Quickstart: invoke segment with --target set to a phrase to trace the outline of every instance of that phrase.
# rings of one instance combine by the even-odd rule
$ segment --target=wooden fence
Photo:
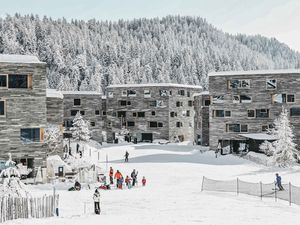
[[[58,204],[58,195],[53,195],[49,196],[46,196],[35,198],[8,197],[0,197],[0,223],[10,220],[22,218],[42,218],[51,217],[55,215],[55,202],[56,200]]]

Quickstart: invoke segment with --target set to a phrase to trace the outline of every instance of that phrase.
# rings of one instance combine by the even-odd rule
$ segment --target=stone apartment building
[[[194,100],[195,120],[194,133],[195,143],[198,145],[209,146],[209,116],[210,96],[208,92],[209,91],[205,91],[195,95]]]
[[[116,133],[125,128],[130,132],[130,136],[138,141],[147,141],[151,142],[154,139],[165,139],[173,141],[177,139],[181,141],[194,141],[194,95],[201,92],[202,88],[198,86],[185,85],[166,83],[168,84],[137,84],[115,85],[108,86],[106,90],[106,125],[108,140],[113,141]]]
[[[21,162],[30,168],[34,168],[38,166],[44,166],[46,155],[46,148],[43,142],[44,138],[44,129],[47,123],[46,108],[46,64],[39,61],[37,57],[33,56],[13,55],[0,55],[0,159],[8,160],[8,153],[11,153],[14,161]]]
[[[79,111],[84,119],[88,121],[90,125],[91,136],[95,141],[102,142],[103,121],[102,100],[102,94],[97,92],[81,91],[62,91],[63,99],[63,111],[64,109],[63,118],[65,130],[68,133],[71,126],[72,128],[72,123],[75,116]]]
[[[300,147],[300,70],[268,70],[265,71],[219,72],[209,74],[209,91],[211,98],[209,125],[209,141],[211,149],[217,149],[219,142],[223,148],[230,148],[230,150],[235,152],[250,148],[249,150],[257,150],[260,143],[264,140],[268,139],[266,135],[267,129],[272,127],[274,119],[279,116],[283,105],[289,112],[289,118],[291,123],[294,127],[294,132],[296,135],[296,142]],[[250,141],[253,145],[246,145]]]

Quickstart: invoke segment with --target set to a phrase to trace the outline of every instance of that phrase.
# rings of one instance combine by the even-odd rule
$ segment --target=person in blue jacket
[[[274,174],[276,175],[276,180],[275,185],[277,185],[279,189],[280,190],[284,190],[284,189],[281,183],[281,175],[280,177],[278,173]]]

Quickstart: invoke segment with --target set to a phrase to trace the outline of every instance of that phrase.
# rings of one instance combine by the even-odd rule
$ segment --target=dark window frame
[[[20,138],[23,143],[40,143],[42,141],[41,138],[41,128],[21,128],[20,131]],[[27,136],[28,135],[30,136]]]
[[[73,105],[76,106],[81,106],[81,99],[77,99],[79,98],[73,100]],[[78,103],[79,103],[79,104],[78,105]]]

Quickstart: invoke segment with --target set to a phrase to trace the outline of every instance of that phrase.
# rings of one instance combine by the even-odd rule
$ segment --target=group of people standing
[[[122,174],[118,169],[114,175],[114,171],[112,167],[110,167],[109,175],[110,185],[113,185],[114,183],[114,179],[116,179],[116,188],[122,189],[123,187],[123,183],[125,180],[125,186],[126,184],[127,188],[130,188],[137,185],[137,181],[138,171],[137,172],[134,168],[130,175],[130,177],[127,175],[124,181],[124,178]],[[142,182],[143,186],[147,185],[146,184],[146,179],[147,178],[143,177]]]

